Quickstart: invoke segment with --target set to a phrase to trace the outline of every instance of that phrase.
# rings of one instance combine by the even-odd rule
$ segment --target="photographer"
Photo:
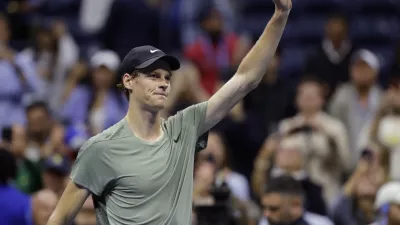
[[[270,181],[278,177],[290,175],[296,180],[301,183],[305,195],[304,197],[305,209],[310,212],[326,216],[327,212],[324,200],[322,196],[322,190],[321,186],[316,184],[310,180],[308,174],[305,170],[304,158],[299,148],[294,139],[289,136],[280,138],[275,135],[273,135],[267,139],[258,156],[255,162],[252,178],[252,182],[254,193],[261,198],[263,190],[268,186]]]
[[[285,135],[291,135],[299,147],[305,159],[306,171],[310,174],[310,179],[323,187],[325,201],[329,204],[339,191],[343,175],[347,174],[351,168],[351,156],[348,145],[347,132],[343,124],[338,120],[323,112],[324,98],[324,88],[318,80],[311,78],[306,78],[300,82],[297,91],[297,105],[299,112],[296,116],[282,121],[280,125],[279,133]]]
[[[369,153],[365,152],[360,160],[356,169],[344,186],[342,193],[334,205],[332,212],[332,217],[336,225],[363,225],[371,223],[375,219],[374,201],[377,191],[384,181],[384,172],[380,166],[376,162],[372,152]]]
[[[194,211],[196,219],[196,225],[245,225],[249,224],[247,218],[245,204],[238,199],[231,195],[230,191],[226,183],[219,178],[216,178],[216,171],[215,162],[211,161],[205,161],[201,160],[198,164],[195,170],[194,183],[194,190],[193,197]]]
[[[262,201],[264,216],[260,221],[258,225],[277,225],[281,224],[290,225],[333,225],[333,223],[326,217],[307,212],[304,208],[304,192],[299,182],[298,182],[290,176],[281,176],[271,180],[265,192],[262,197]]]

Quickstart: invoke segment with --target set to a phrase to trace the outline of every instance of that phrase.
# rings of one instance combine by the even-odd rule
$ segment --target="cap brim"
[[[168,63],[172,71],[178,70],[180,67],[180,63],[178,59],[172,56],[168,55],[163,55],[165,56],[159,56],[148,60],[142,63],[138,66],[135,68],[139,69],[143,69],[149,66],[158,60],[163,60]]]

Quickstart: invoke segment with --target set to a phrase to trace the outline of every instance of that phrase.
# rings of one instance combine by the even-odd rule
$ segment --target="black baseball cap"
[[[161,50],[149,45],[145,45],[147,46],[142,46],[133,48],[129,52],[124,58],[120,66],[119,73],[121,77],[126,73],[130,74],[136,69],[141,69],[145,68],[149,66],[158,60],[163,60],[168,63],[172,71],[178,70],[180,67],[180,63],[178,59],[172,56],[166,54]]]

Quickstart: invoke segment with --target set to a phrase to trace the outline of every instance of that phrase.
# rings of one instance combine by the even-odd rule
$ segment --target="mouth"
[[[155,95],[160,96],[167,98],[167,95],[162,93],[155,93]]]

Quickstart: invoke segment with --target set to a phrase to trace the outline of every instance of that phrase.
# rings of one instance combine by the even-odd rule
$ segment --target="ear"
[[[292,200],[292,205],[298,207],[302,207],[303,205],[303,199],[300,197],[294,197]]]
[[[123,76],[122,81],[125,89],[131,90],[133,89],[132,84],[133,86],[133,78],[135,78],[131,75],[127,73],[126,72]]]

